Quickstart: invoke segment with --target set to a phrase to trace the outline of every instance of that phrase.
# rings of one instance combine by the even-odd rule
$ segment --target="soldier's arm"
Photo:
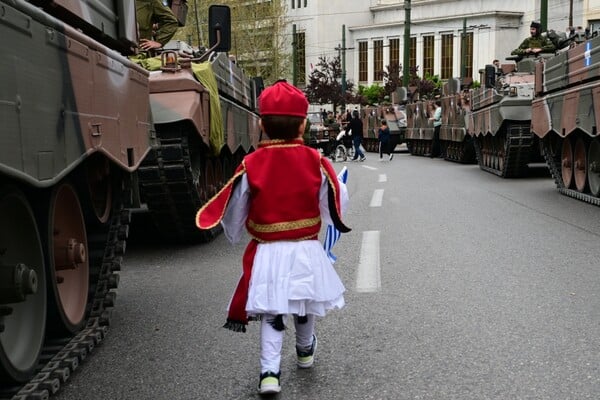
[[[155,35],[155,40],[163,46],[171,39],[178,29],[178,23],[177,19],[169,7],[165,6],[160,0],[154,0],[154,19],[158,24],[158,29]]]
[[[529,48],[529,38],[526,38],[519,46],[519,47],[512,51],[511,54],[512,55],[522,55],[526,54],[526,49]]]
[[[556,51],[556,47],[552,41],[548,38],[546,37],[543,43],[543,45],[541,49],[542,52],[547,53],[551,53]]]

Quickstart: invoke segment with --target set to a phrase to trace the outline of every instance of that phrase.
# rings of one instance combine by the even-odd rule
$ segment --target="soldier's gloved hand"
[[[162,45],[158,42],[146,39],[142,39],[140,40],[140,44],[139,46],[141,50],[146,51],[153,49],[157,49],[162,47]]]

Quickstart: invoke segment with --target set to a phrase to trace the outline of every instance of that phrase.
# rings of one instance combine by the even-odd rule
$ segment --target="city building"
[[[404,57],[404,35],[406,16],[406,6],[410,2],[410,42],[409,65],[418,67],[420,77],[436,75],[442,79],[463,76],[479,80],[479,70],[496,59],[503,60],[529,35],[529,26],[532,20],[541,20],[540,0],[413,0],[409,2],[402,0],[343,1],[339,0],[281,0],[287,3],[288,38],[294,38],[297,51],[296,63],[298,75],[297,82],[301,87],[320,57],[332,58],[339,55],[345,59],[346,79],[363,86],[383,83],[381,71],[394,62],[402,64]],[[600,26],[600,0],[548,0],[547,28],[565,33],[568,26]]]

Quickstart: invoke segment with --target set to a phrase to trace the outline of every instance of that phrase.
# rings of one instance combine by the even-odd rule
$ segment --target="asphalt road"
[[[282,392],[277,399],[474,399],[597,399],[600,395],[600,208],[560,195],[544,167],[533,168],[528,178],[506,181],[472,166],[396,153],[392,162],[380,162],[369,152],[365,163],[348,163],[351,205],[345,220],[354,230],[343,237],[333,250],[339,258],[335,265],[347,288],[345,307],[318,321],[319,350],[312,370],[296,369],[292,327],[287,333],[282,360]],[[245,244],[231,246],[222,235],[208,245],[182,247],[160,245],[136,218],[120,281],[116,309],[108,337],[78,369],[56,399],[257,399],[259,334],[256,323],[244,335],[222,329],[226,306],[240,273],[240,262]]]

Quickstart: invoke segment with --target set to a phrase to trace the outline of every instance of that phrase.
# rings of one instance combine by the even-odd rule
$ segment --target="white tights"
[[[261,355],[260,359],[261,365],[261,373],[271,371],[276,373],[280,371],[281,353],[285,330],[279,331],[273,328],[269,322],[273,320],[276,316],[271,314],[263,314],[261,322]],[[312,337],[314,333],[315,315],[309,314],[305,323],[298,323],[298,318],[294,315],[294,322],[296,334],[296,346],[300,348],[309,348],[312,344]],[[287,318],[283,315],[284,325]]]

